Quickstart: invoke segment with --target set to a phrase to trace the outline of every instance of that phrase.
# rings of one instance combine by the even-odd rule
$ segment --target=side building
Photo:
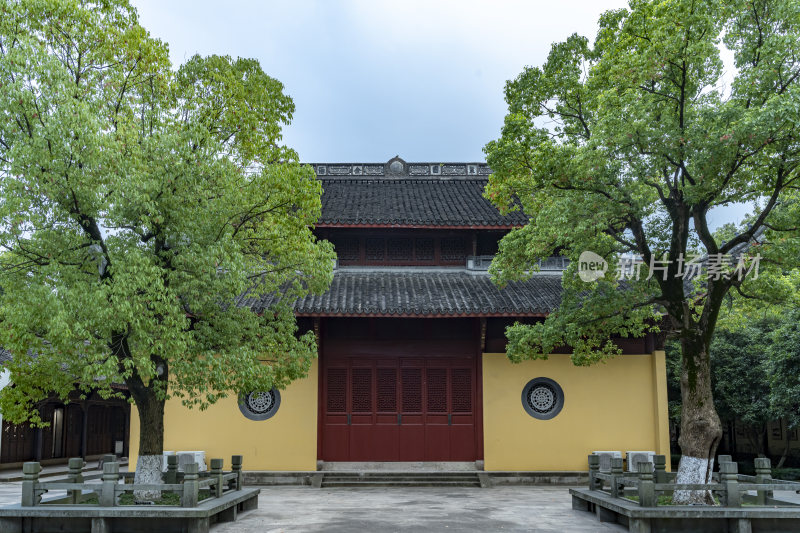
[[[239,400],[230,397],[202,412],[184,408],[177,399],[167,402],[165,418],[165,450],[205,450],[207,458],[244,454],[247,470],[314,471],[322,462],[421,461],[475,462],[490,471],[585,471],[587,454],[594,450],[650,450],[669,455],[665,356],[654,335],[639,339],[618,339],[624,355],[588,368],[572,366],[568,353],[553,353],[548,359],[513,364],[505,357],[505,328],[516,321],[539,322],[560,302],[563,259],[550,258],[531,279],[497,289],[486,272],[502,235],[527,221],[519,211],[503,217],[482,195],[491,170],[482,163],[408,163],[396,157],[385,164],[313,164],[323,186],[322,215],[314,231],[334,244],[338,257],[333,283],[325,294],[302,299],[293,304],[301,327],[316,332],[320,355],[307,376],[280,391],[246,391]],[[270,306],[271,300],[244,295],[241,302],[259,313]],[[138,416],[131,416],[132,454],[139,435]]]
[[[0,415],[1,431],[0,436],[0,470],[20,469],[25,461],[38,461],[44,465],[63,464],[73,457],[81,457],[87,460],[99,459],[102,455],[111,453],[121,456],[128,456],[129,433],[131,409],[127,399],[128,393],[124,385],[115,385],[116,392],[123,397],[103,399],[96,393],[84,395],[77,389],[71,393],[66,404],[54,395],[37,404],[41,419],[47,423],[47,427],[34,427],[29,424],[12,424]],[[8,369],[0,372],[0,389],[13,386]],[[10,359],[12,354],[0,348],[0,362]]]

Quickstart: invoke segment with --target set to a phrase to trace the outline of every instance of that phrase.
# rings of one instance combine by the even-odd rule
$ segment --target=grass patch
[[[161,498],[153,500],[155,505],[174,506],[181,506],[181,499],[180,494],[173,492],[161,492]],[[120,506],[131,505],[136,505],[136,501],[133,493],[127,492],[120,495],[118,501]]]
[[[657,500],[657,506],[673,505],[672,500],[672,495],[660,495]],[[631,495],[629,496],[624,496],[624,498],[636,503],[639,503],[639,499],[638,495]]]
[[[773,479],[778,479],[788,481],[796,481],[800,480],[800,468],[772,468],[772,475]]]
[[[673,496],[670,494],[660,494],[657,499],[657,506],[668,506],[677,505],[673,503]],[[638,495],[631,495],[629,496],[624,496],[624,498],[636,503],[639,503],[639,499]],[[718,496],[714,495],[715,506],[721,504],[720,500]]]

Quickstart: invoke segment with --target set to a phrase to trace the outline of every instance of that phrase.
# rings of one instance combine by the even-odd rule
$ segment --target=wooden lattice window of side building
[[[422,412],[422,368],[403,368],[401,372],[402,385],[402,408],[403,412]]]
[[[377,389],[376,393],[377,409],[380,412],[393,412],[397,410],[397,372],[395,368],[377,368]]]
[[[327,412],[346,412],[347,408],[347,402],[346,398],[347,390],[347,375],[348,373],[346,368],[332,368],[327,370]]]
[[[336,238],[338,239],[332,240],[338,259],[340,263],[356,263],[360,258],[359,238]]]
[[[440,242],[440,247],[441,251],[440,255],[442,262],[450,262],[452,263],[465,261],[466,257],[466,249],[465,240],[460,237],[450,237],[446,238],[442,238]]]
[[[464,413],[471,412],[472,408],[471,402],[472,396],[472,369],[466,368],[456,368],[452,369],[451,394],[452,411],[455,413]]]
[[[385,239],[381,238],[365,238],[366,260],[373,262],[385,260]]]
[[[413,242],[411,238],[389,238],[387,241],[387,256],[389,261],[394,262],[409,262],[412,260]]]
[[[372,374],[372,368],[353,368],[351,371],[351,408],[353,412],[372,412],[372,385],[373,381]]]
[[[447,368],[428,368],[426,373],[427,391],[427,412],[447,412]]]
[[[434,262],[434,242],[433,238],[417,238],[415,241],[415,260],[419,262]]]

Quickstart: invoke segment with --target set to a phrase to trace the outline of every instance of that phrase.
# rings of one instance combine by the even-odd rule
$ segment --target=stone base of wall
[[[588,473],[579,471],[534,472],[528,471],[493,471],[479,473],[488,478],[489,486],[517,485],[544,486],[558,485],[563,486],[584,486],[588,484]],[[250,486],[294,485],[319,487],[323,476],[329,472],[321,471],[244,471],[244,484]],[[410,471],[409,474],[417,477],[425,473],[418,471]]]

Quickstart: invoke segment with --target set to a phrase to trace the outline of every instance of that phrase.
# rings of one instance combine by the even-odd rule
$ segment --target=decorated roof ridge
[[[366,177],[399,178],[418,178],[423,177],[438,178],[442,177],[469,178],[485,178],[493,172],[485,162],[407,162],[397,156],[384,163],[307,163],[313,167],[319,179],[346,177],[362,178]]]

